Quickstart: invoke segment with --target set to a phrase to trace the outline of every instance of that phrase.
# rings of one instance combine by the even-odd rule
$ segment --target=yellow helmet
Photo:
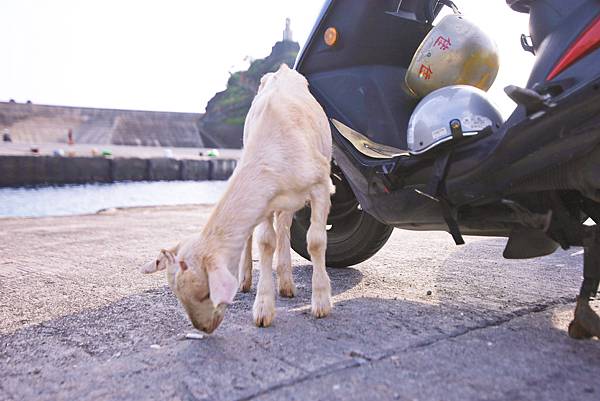
[[[418,97],[422,97],[435,90],[450,85],[471,85],[486,91],[490,88],[496,77],[499,67],[499,61],[496,43],[474,24],[466,19],[460,14],[446,15],[427,35],[415,53],[406,74],[405,81],[412,93]]]

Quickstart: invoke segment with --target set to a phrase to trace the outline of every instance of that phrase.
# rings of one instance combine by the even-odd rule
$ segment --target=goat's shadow
[[[433,325],[441,335],[454,335],[463,331],[506,323],[514,318],[534,312],[542,312],[564,304],[571,307],[580,283],[582,258],[575,250],[559,251],[545,257],[525,260],[503,260],[501,254],[505,239],[491,238],[469,242],[463,246],[451,249],[444,257],[427,259],[431,263],[423,263],[422,257],[429,255],[429,251],[415,253],[410,244],[395,243],[393,257],[405,255],[403,247],[406,247],[406,258],[414,267],[405,271],[388,269],[390,257],[383,252],[383,260],[371,260],[373,269],[349,268],[327,268],[334,296],[352,289],[364,280],[376,291],[363,291],[340,298],[335,304],[331,319],[326,319],[319,323],[322,328],[328,327],[334,333],[336,325],[351,326],[358,320],[363,326],[389,327],[388,336],[400,338],[408,334],[425,335]],[[293,269],[294,280],[298,289],[296,297],[290,299],[277,297],[278,317],[274,324],[285,332],[287,325],[295,326],[294,316],[310,314],[312,265],[305,263],[295,265]],[[259,274],[255,268],[253,272],[253,288],[249,293],[238,295],[240,309],[251,310]],[[552,313],[542,315],[547,318],[544,327],[568,339],[566,331],[568,322],[555,323]],[[411,282],[426,289],[416,295],[414,288],[409,288]],[[386,285],[384,290],[377,285]]]
[[[345,268],[326,268],[331,281],[332,291],[332,295],[337,295],[355,287],[363,279],[363,274],[360,270],[350,267]],[[299,290],[300,289],[305,289],[310,292],[312,281],[312,265],[308,264],[301,265],[293,266],[294,272],[294,279]]]
[[[297,291],[295,297],[291,298],[284,298],[278,295],[277,298],[278,305],[288,308],[296,308],[303,305],[310,305],[312,289],[312,273],[313,269],[311,264],[303,264],[299,265],[293,265],[293,276]],[[361,282],[363,278],[363,274],[360,270],[350,267],[345,268],[327,268],[327,272],[330,278],[333,296],[343,293],[353,288]],[[237,293],[236,302],[228,308],[232,310],[247,310],[251,309],[253,300],[256,295],[256,289],[260,274],[255,265],[253,271],[253,282],[251,290],[246,293]],[[276,282],[276,276],[274,276],[274,282]]]

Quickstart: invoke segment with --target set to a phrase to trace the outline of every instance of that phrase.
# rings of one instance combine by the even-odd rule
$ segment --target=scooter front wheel
[[[347,267],[365,261],[379,251],[387,241],[394,228],[384,224],[362,210],[352,191],[341,174],[333,173],[331,178],[337,190],[331,199],[332,203],[327,224],[327,235],[326,266],[331,267]],[[310,256],[307,250],[307,234],[310,223],[310,207],[307,206],[295,214],[290,231],[290,240],[292,249],[303,257],[310,261]]]

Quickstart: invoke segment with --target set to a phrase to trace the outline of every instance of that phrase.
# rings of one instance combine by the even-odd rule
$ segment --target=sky
[[[306,40],[322,6],[324,0],[232,0],[226,1],[172,0],[0,0],[0,100],[74,106],[188,112],[203,112],[207,101],[217,92],[225,89],[229,73],[246,68],[248,58],[261,58],[268,55],[273,44],[282,37],[286,17],[290,17],[294,38],[302,46]],[[510,11],[504,0],[454,0],[466,17],[478,23],[498,44],[501,61],[500,73],[489,94],[506,116],[515,107],[504,94],[502,88],[509,84],[525,85],[534,57],[520,48],[519,35],[527,31],[527,16]]]

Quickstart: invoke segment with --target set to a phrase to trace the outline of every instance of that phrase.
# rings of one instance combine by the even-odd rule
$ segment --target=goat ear
[[[207,269],[207,272],[209,284],[210,298],[214,306],[217,307],[222,304],[231,304],[238,289],[238,284],[237,280],[229,271],[225,266],[214,266],[215,268],[211,269]]]
[[[174,263],[175,261],[175,253],[171,250],[165,249],[161,249],[161,255],[163,255],[167,259],[169,263]]]

